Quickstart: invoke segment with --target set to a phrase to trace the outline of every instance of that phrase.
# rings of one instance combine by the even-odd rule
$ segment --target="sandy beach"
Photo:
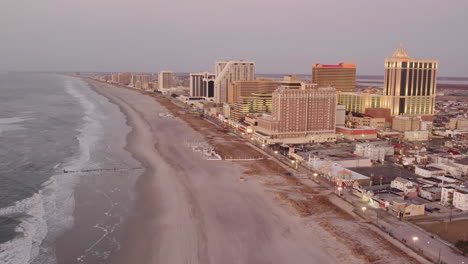
[[[129,218],[125,221],[120,250],[111,258],[113,263],[314,263],[388,263],[419,263],[338,209],[325,208],[321,196],[310,196],[316,191],[299,185],[291,187],[280,177],[270,170],[272,164],[205,160],[201,154],[191,150],[186,143],[205,140],[213,142],[216,138],[200,134],[179,118],[157,115],[169,111],[152,97],[127,89],[91,81],[95,90],[119,106],[132,130],[127,139],[127,148],[137,160],[145,166],[146,170],[136,183],[137,198]],[[307,202],[295,202],[289,197],[306,197]],[[298,215],[298,208],[312,212]],[[240,177],[245,177],[248,181],[240,182]],[[209,123],[204,121],[208,130]]]

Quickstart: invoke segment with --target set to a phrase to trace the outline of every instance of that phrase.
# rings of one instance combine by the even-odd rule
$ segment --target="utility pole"
[[[437,263],[440,264],[441,262],[441,249],[439,246],[438,259]]]

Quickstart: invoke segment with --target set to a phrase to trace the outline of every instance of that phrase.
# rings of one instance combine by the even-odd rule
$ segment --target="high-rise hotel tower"
[[[429,116],[434,115],[435,100],[436,92],[436,83],[438,62],[435,60],[423,60],[411,59],[404,48],[401,44],[394,52],[392,57],[385,60],[384,90],[383,94],[385,97],[387,107],[391,109],[391,115],[398,115],[404,114],[408,115]]]
[[[214,82],[214,96],[217,103],[224,103],[228,101],[228,91],[229,87],[233,82],[238,81],[251,81],[255,79],[255,63],[252,61],[219,61],[215,63],[215,74],[216,78]]]

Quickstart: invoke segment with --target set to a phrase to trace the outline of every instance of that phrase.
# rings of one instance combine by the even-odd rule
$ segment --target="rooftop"
[[[421,166],[419,166],[419,168],[430,171],[443,171],[442,169],[430,166],[425,167]]]
[[[393,180],[396,181],[403,183],[403,184],[410,183],[410,181],[406,179],[401,177],[398,177]]]
[[[459,164],[468,165],[468,158],[465,158],[456,160],[455,159],[455,163]]]
[[[336,127],[344,130],[356,130],[354,131],[359,130],[377,130],[371,127],[365,126],[361,126],[354,128],[348,128],[344,126],[338,126]]]
[[[356,68],[356,64],[352,63],[343,63],[343,62],[336,65],[326,65],[318,63],[317,63],[312,66],[316,67],[333,68]]]
[[[408,59],[410,58],[406,50],[402,44],[399,45],[399,46],[394,52],[392,56],[392,58],[408,58]]]

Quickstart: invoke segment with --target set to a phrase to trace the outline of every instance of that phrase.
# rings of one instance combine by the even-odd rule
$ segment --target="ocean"
[[[126,144],[126,136],[130,131],[124,116],[115,105],[92,90],[85,81],[77,78],[54,74],[7,73],[0,76],[0,264],[42,263],[78,263],[105,263],[110,254],[119,247],[115,234],[131,204],[133,184],[138,175],[137,170],[124,170],[141,166],[124,148]],[[105,171],[67,173],[63,171],[77,171],[90,169],[110,169]],[[54,241],[58,241],[67,248],[59,248]],[[76,190],[81,190],[80,196],[76,196]],[[83,234],[78,240],[75,233]],[[123,169],[122,171],[111,171],[116,168]],[[61,262],[59,255],[66,256]],[[97,200],[94,204],[87,199]],[[77,220],[77,210],[83,217],[79,215]],[[105,226],[112,227],[109,231]]]

